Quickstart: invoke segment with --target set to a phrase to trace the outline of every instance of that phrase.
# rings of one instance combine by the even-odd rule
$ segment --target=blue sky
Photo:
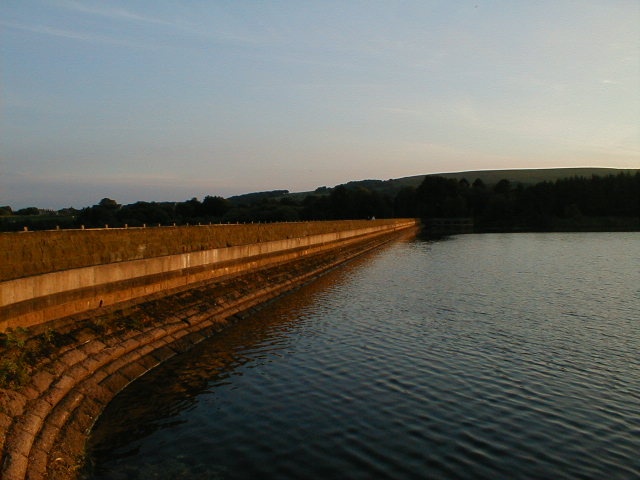
[[[87,207],[108,196],[121,202],[174,200],[276,189],[303,191],[365,178],[386,179],[428,173],[487,169],[592,166],[640,169],[640,4],[637,0],[563,1],[374,1],[150,1],[2,0],[0,7],[0,206]]]

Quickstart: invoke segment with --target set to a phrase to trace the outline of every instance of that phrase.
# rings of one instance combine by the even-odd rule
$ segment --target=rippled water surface
[[[640,477],[640,235],[636,233],[520,234],[458,236],[447,241],[398,243],[362,258],[277,302],[197,347],[195,351],[158,368],[125,390],[109,407],[94,430],[89,452],[93,466],[85,477],[100,479],[199,478],[203,479],[386,478],[477,478],[603,479]]]

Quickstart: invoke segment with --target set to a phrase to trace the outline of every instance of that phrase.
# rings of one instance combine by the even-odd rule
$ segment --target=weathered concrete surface
[[[347,231],[376,226],[397,224],[397,220],[357,220],[313,222],[297,222],[266,224],[219,225],[144,228],[72,230],[0,233],[0,282],[8,280],[58,271],[111,263],[135,260],[243,245]]]
[[[111,399],[129,383],[167,359],[188,349],[238,318],[245,312],[312,279],[345,261],[403,235],[415,235],[416,228],[408,222],[401,226],[302,247],[291,256],[275,249],[250,256],[247,268],[239,267],[233,273],[200,280],[170,291],[158,291],[146,296],[61,318],[47,324],[74,340],[35,366],[27,384],[14,390],[0,390],[0,479],[9,480],[50,478],[55,479],[75,478],[83,462],[84,445],[96,419]]]
[[[0,333],[8,328],[28,327],[89,310],[187,286],[201,281],[237,274],[259,267],[295,259],[365,237],[409,227],[415,224],[413,220],[345,222],[344,230],[310,234],[291,238],[291,232],[281,239],[210,249],[204,248],[222,242],[218,240],[195,244],[200,250],[154,257],[106,263],[50,272],[7,280],[0,283]],[[131,254],[118,253],[117,259],[135,257],[140,252],[159,251],[156,238],[150,242],[153,248],[126,239],[130,235],[137,238],[141,230],[118,230],[117,237]],[[85,252],[101,238],[93,231],[73,232],[69,246]],[[282,236],[280,224],[273,224],[278,234],[267,235],[267,225],[261,225],[259,229],[252,225],[232,227],[248,227],[243,238],[256,238],[260,233],[264,239]],[[326,230],[334,229],[342,222],[308,222],[294,224],[302,233],[324,230],[318,226],[327,223]],[[17,243],[32,237],[9,234],[14,241],[12,245],[17,257],[32,258],[25,253],[25,248]],[[191,227],[196,233],[210,232],[217,237],[227,226]],[[190,232],[190,230],[156,228],[143,231],[156,231],[165,236],[167,232]],[[50,268],[67,263],[62,256],[54,262],[49,261]],[[187,246],[174,245],[161,251],[187,250]],[[102,229],[101,234],[111,241],[112,231]],[[33,251],[56,250],[61,247],[37,248],[32,246]],[[92,234],[85,238],[84,246],[76,236],[78,234]],[[240,230],[235,228],[230,230],[240,239]],[[47,232],[58,237],[60,232]],[[35,270],[31,266],[24,270]],[[192,242],[188,248],[195,248]]]

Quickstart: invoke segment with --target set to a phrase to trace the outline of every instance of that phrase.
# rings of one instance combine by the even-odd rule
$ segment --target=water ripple
[[[640,270],[628,258],[640,258],[640,234],[490,235],[464,236],[440,243],[403,243],[360,260],[287,297],[158,369],[124,391],[110,406],[94,433],[90,451],[96,466],[85,474],[89,478],[257,478],[270,479],[326,478],[593,479],[640,478],[640,331],[638,325]]]

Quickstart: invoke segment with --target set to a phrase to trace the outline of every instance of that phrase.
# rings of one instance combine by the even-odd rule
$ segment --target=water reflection
[[[640,423],[640,331],[637,327],[640,277],[640,234],[520,235],[470,235],[430,244],[418,242],[394,245],[277,302],[138,382],[116,400],[95,432],[92,451],[98,465],[94,478],[472,478],[640,478]]]
[[[121,392],[109,405],[96,424],[88,446],[88,463],[84,478],[100,478],[101,473],[116,479],[117,474],[96,467],[96,463],[105,462],[113,463],[140,454],[139,442],[159,430],[170,429],[187,422],[187,414],[208,396],[216,397],[221,388],[233,386],[233,377],[244,375],[244,370],[269,363],[273,358],[281,358],[287,354],[289,347],[299,330],[302,339],[309,334],[302,327],[308,306],[316,305],[315,312],[322,311],[322,301],[348,282],[354,270],[371,261],[373,253],[360,257],[308,284],[263,306],[263,309],[251,314],[196,346],[186,354],[175,357],[148,373]],[[159,470],[156,465],[128,471],[126,479],[134,475],[145,478],[151,471],[156,479]],[[173,475],[187,468],[177,461],[170,470]],[[205,474],[220,474],[220,469],[206,470]],[[189,465],[189,475],[195,474]]]

